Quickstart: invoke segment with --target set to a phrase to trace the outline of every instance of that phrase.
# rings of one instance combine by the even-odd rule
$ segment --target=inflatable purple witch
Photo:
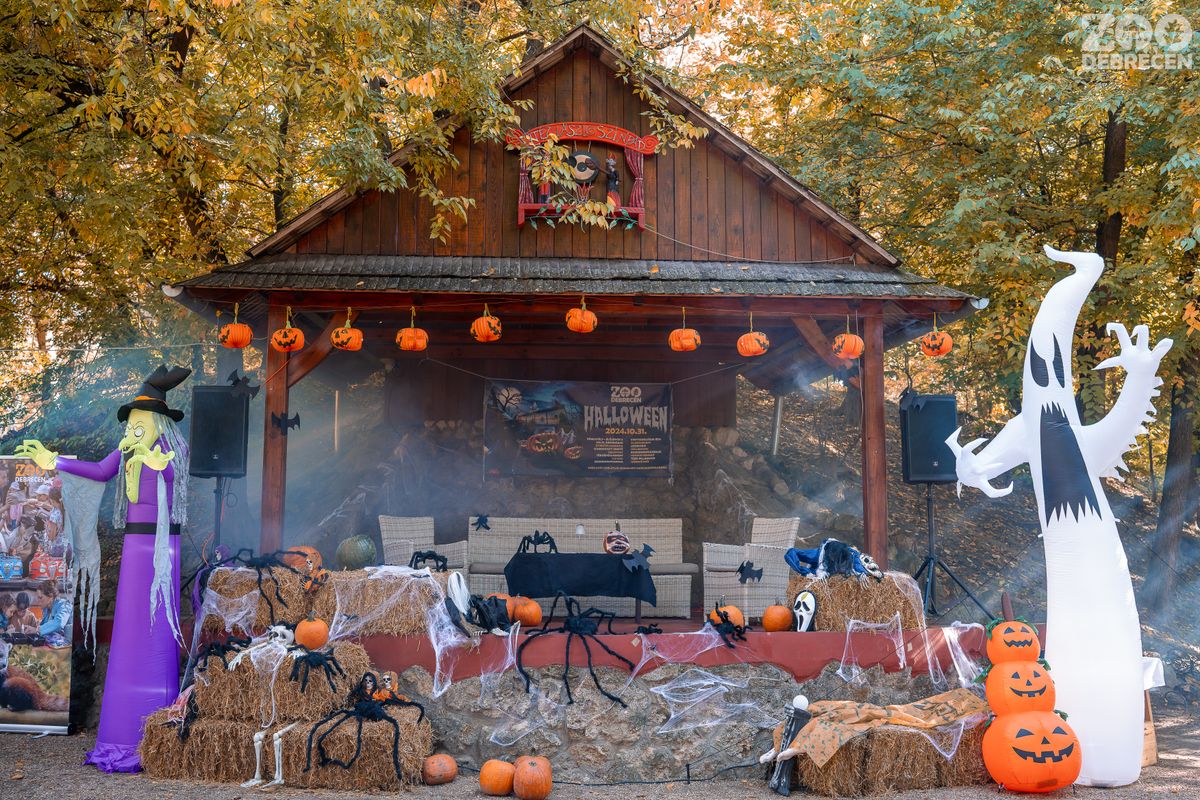
[[[99,554],[95,523],[104,483],[117,477],[113,524],[125,531],[109,660],[96,745],[86,760],[105,772],[136,772],[141,769],[137,750],[146,716],[171,703],[179,692],[180,636],[178,616],[179,578],[178,532],[186,519],[188,460],[186,441],[176,424],[185,414],[169,407],[165,394],[191,375],[189,368],[159,366],[144,382],[137,396],[118,410],[118,420],[127,424],[118,448],[98,463],[59,457],[34,439],[25,441],[16,455],[32,458],[42,469],[57,469],[63,477],[69,527],[81,557],[81,592],[86,579],[92,590],[84,621],[94,617]]]

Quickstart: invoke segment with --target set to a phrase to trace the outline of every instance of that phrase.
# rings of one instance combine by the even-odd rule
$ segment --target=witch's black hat
[[[165,415],[177,422],[181,421],[185,415],[182,411],[170,408],[166,401],[166,392],[182,383],[191,373],[190,369],[182,367],[169,368],[165,365],[160,365],[144,382],[134,400],[120,407],[117,414],[119,422],[125,422],[133,409],[145,410]]]

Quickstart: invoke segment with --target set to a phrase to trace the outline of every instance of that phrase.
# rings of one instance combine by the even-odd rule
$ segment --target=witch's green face
[[[125,452],[132,450],[136,445],[141,444],[149,448],[158,440],[160,433],[155,413],[140,409],[132,409],[128,417],[124,436],[119,445],[119,449]]]

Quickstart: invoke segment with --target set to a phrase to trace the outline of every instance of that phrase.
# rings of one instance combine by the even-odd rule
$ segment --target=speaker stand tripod
[[[223,518],[226,484],[227,477],[219,475],[215,477],[216,484],[214,490],[214,532],[211,547],[211,553],[202,555],[206,556],[214,554],[221,543],[221,531]]]
[[[990,619],[996,618],[939,557],[936,548],[936,529],[932,488],[933,482],[926,482],[927,530],[927,554],[913,578],[919,582],[923,574],[925,576],[924,589],[924,609],[926,614],[935,618],[941,615],[937,612],[935,596],[936,588],[936,575],[938,568],[956,584],[975,605]]]

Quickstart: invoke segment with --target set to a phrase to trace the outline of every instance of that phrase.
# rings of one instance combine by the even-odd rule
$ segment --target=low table
[[[560,591],[573,597],[586,596],[626,597],[635,598],[635,621],[640,624],[642,600],[656,606],[657,598],[655,585],[647,567],[629,571],[624,562],[624,556],[601,553],[517,553],[509,560],[504,570],[510,594],[534,598],[554,598]]]

